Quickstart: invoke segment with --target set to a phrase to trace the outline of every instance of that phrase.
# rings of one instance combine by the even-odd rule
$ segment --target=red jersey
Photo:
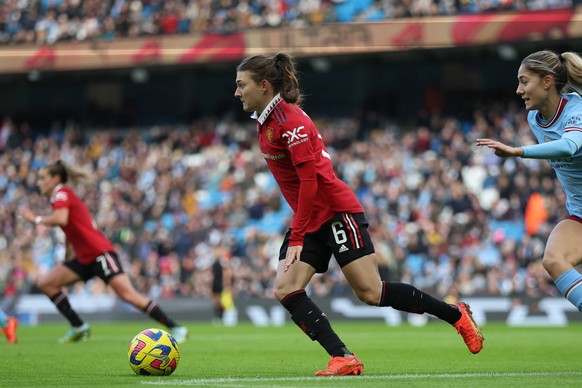
[[[87,207],[78,197],[70,187],[63,185],[58,185],[54,190],[50,198],[50,202],[53,209],[64,208],[69,208],[69,213],[68,224],[61,227],[67,239],[73,246],[76,256],[80,263],[85,264],[89,264],[106,251],[113,252],[114,248],[112,244],[102,233],[97,227]]]
[[[314,232],[338,212],[360,213],[364,210],[350,187],[335,175],[330,157],[323,143],[322,138],[309,116],[298,105],[286,103],[278,93],[257,119],[258,127],[258,142],[261,152],[283,195],[294,212],[291,229],[290,245],[302,245],[305,233]],[[315,169],[315,180],[313,184],[316,188],[308,190],[301,198],[300,204],[300,188],[306,181],[301,181],[298,166],[313,161]]]

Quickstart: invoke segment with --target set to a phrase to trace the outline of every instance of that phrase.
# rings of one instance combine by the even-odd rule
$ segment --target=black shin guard
[[[49,298],[55,305],[61,314],[70,322],[71,326],[75,327],[79,327],[83,325],[83,321],[78,315],[75,310],[71,306],[67,296],[62,291]]]
[[[428,294],[423,292],[411,285],[403,283],[386,282],[382,282],[382,289],[381,298],[379,302],[379,306],[389,306],[401,311],[420,314],[427,313],[431,314],[451,324],[452,325],[460,319],[461,315],[460,311],[456,308],[445,302],[437,299]]]
[[[303,331],[306,334],[314,341],[318,341],[323,348],[332,356],[344,356],[351,353],[333,330],[326,316],[313,302],[306,294],[305,290],[299,290],[288,295],[281,300],[281,304],[291,313],[291,318]]]

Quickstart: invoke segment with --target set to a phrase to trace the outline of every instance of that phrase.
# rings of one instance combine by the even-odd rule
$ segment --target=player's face
[[[266,95],[263,88],[253,80],[249,71],[238,71],[236,79],[236,89],[234,95],[236,98],[240,99],[243,105],[243,110],[246,112],[257,112],[260,114],[268,103]]]
[[[543,77],[538,74],[527,69],[522,64],[518,71],[518,86],[516,92],[524,101],[526,110],[528,111],[533,110],[543,110],[543,107],[547,105],[549,91],[551,85],[547,77]]]
[[[48,196],[52,194],[52,192],[59,182],[59,176],[52,176],[48,173],[46,169],[40,169],[38,176],[37,185],[42,194]]]

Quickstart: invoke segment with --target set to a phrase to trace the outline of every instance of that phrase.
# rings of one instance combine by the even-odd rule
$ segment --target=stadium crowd
[[[0,4],[0,44],[52,44],[62,41],[109,40],[125,37],[182,34],[197,32],[227,33],[255,28],[296,27],[319,25],[326,23],[367,22],[401,18],[469,14],[488,12],[551,9],[571,7],[578,4],[579,0],[371,0],[147,0],[2,0]]]
[[[0,129],[0,290],[8,297],[22,290],[34,292],[34,280],[65,255],[59,230],[31,226],[16,217],[16,208],[24,203],[41,213],[49,207],[33,185],[38,168],[59,158],[94,171],[94,184],[77,188],[94,215],[97,223],[115,243],[123,263],[139,290],[154,297],[209,297],[213,260],[229,261],[233,271],[233,293],[236,298],[272,296],[278,250],[291,215],[256,148],[253,121],[239,123],[226,116],[220,119],[202,119],[185,126],[165,126],[137,129],[82,131],[73,123],[55,124],[50,131],[32,131],[25,122],[16,123],[6,116]],[[480,295],[535,297],[559,294],[541,265],[544,243],[555,220],[565,218],[564,195],[548,163],[539,160],[497,158],[490,150],[474,147],[475,138],[494,137],[522,144],[533,143],[522,108],[510,102],[494,102],[484,110],[476,107],[471,118],[461,119],[435,114],[408,130],[380,116],[363,135],[363,123],[355,118],[315,118],[337,168],[337,174],[353,188],[365,207],[375,245],[381,259],[379,265],[384,279],[407,282],[444,298]],[[351,294],[339,269],[332,264],[332,270],[315,278],[308,291],[318,296]],[[96,294],[108,292],[99,279],[78,286],[71,292]]]

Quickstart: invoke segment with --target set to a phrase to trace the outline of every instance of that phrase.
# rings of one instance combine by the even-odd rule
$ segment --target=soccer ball
[[[178,365],[180,357],[178,344],[174,338],[166,331],[156,328],[151,328],[141,332],[134,337],[129,345],[128,356],[130,366],[137,375],[153,375],[158,376],[169,375],[173,373]]]

